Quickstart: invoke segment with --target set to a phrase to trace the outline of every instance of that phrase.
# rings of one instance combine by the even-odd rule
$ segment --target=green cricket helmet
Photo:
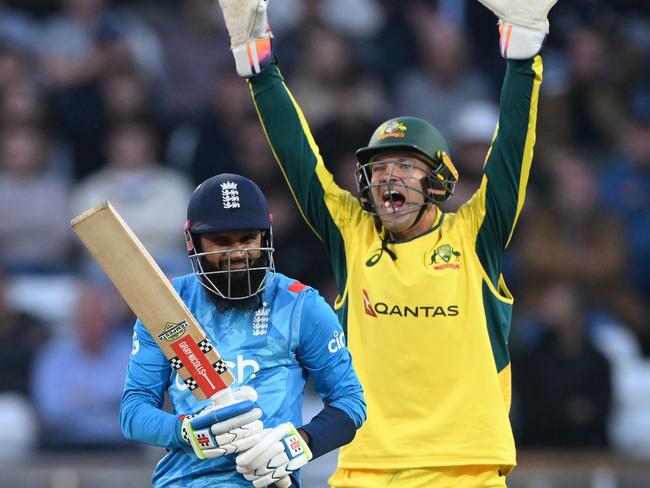
[[[449,149],[445,140],[439,131],[432,125],[426,121],[416,117],[403,116],[390,119],[379,126],[373,134],[367,147],[356,150],[357,165],[355,176],[359,198],[363,209],[374,215],[378,215],[370,193],[371,185],[371,170],[375,156],[388,152],[403,152],[407,154],[415,154],[421,157],[432,168],[425,177],[421,179],[421,191],[425,199],[425,205],[429,203],[440,203],[446,201],[453,194],[458,177],[458,172],[448,156]]]

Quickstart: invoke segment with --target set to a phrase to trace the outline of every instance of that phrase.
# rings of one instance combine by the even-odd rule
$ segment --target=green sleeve
[[[542,80],[542,63],[540,55],[530,60],[522,61],[508,61],[506,72],[501,94],[498,127],[485,163],[483,180],[480,188],[473,200],[478,208],[476,247],[477,254],[494,287],[498,288],[502,256],[512,236],[513,231],[523,206],[534,150],[539,88]]]
[[[339,289],[344,290],[347,277],[344,244],[344,234],[348,228],[353,206],[359,206],[353,196],[338,187],[325,167],[303,113],[288,89],[277,65],[273,63],[268,69],[249,80],[251,90],[257,111],[275,157],[278,162],[301,214],[309,226],[323,243],[330,258]]]

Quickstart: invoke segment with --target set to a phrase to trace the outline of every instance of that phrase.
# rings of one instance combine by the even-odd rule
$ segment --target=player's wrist
[[[247,78],[258,74],[265,70],[273,62],[274,56],[274,41],[270,31],[268,36],[263,38],[251,39],[240,45],[232,48],[232,53],[235,60],[236,70],[239,76]]]
[[[501,19],[499,23],[499,28],[500,38],[499,45],[501,54],[505,59],[516,60],[523,60],[532,58],[540,52],[542,48],[547,35],[544,31],[528,28],[508,22]]]

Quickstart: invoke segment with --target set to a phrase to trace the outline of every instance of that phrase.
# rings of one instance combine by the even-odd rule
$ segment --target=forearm
[[[301,434],[305,433],[308,435],[303,437],[308,444],[312,452],[314,459],[351,442],[355,438],[357,427],[351,417],[343,411],[333,407],[325,406],[310,422],[298,429]]]
[[[168,413],[153,405],[136,392],[132,392],[127,390],[124,395],[120,410],[120,421],[122,432],[126,438],[151,445],[167,448],[177,448],[186,446],[180,435],[180,419],[176,415]]]
[[[303,113],[286,86],[277,64],[272,64],[263,72],[249,80],[256,109],[274,155],[304,216],[311,225],[317,224],[325,220],[322,214],[324,189],[317,172],[321,171],[324,177],[331,179],[331,175],[327,174],[317,147]]]

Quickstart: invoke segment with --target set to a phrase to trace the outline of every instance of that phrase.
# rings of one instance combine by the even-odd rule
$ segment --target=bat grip
[[[215,404],[228,405],[236,402],[235,398],[230,387],[227,387],[210,396],[210,400]]]
[[[284,476],[286,477],[282,478],[276,482],[275,481],[275,486],[278,488],[289,488],[292,484],[291,480],[289,476]]]
[[[212,395],[210,398],[211,401],[216,404],[231,404],[236,402],[235,398],[230,387],[227,387]],[[289,476],[286,476],[275,482],[275,486],[278,488],[289,488],[292,484],[291,480]]]

